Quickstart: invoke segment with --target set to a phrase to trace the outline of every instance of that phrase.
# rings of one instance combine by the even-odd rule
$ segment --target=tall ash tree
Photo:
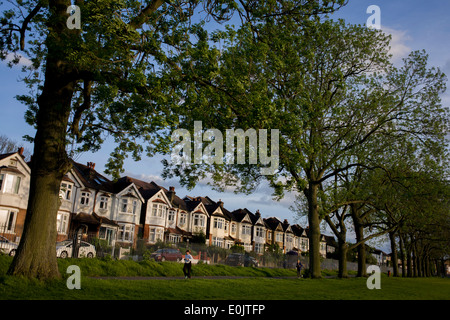
[[[319,203],[324,194],[321,187],[334,179],[339,173],[367,165],[382,136],[391,137],[401,133],[421,134],[431,129],[443,131],[445,109],[440,104],[439,95],[444,89],[445,76],[438,70],[427,68],[425,53],[413,52],[402,68],[396,69],[390,64],[389,37],[379,31],[369,29],[363,26],[348,25],[343,21],[334,22],[328,19],[311,18],[301,24],[293,19],[272,16],[256,26],[244,23],[240,28],[206,36],[190,53],[196,63],[187,62],[183,65],[193,82],[184,91],[193,93],[180,104],[186,114],[182,128],[192,128],[195,120],[203,119],[206,128],[216,128],[224,132],[227,128],[280,129],[279,166],[276,175],[262,176],[257,165],[252,166],[226,163],[185,165],[166,162],[166,176],[181,176],[185,185],[192,186],[209,172],[214,183],[221,188],[231,184],[239,192],[252,192],[264,178],[272,185],[276,197],[282,197],[287,190],[298,192],[305,197],[310,233],[310,270],[313,278],[321,278],[320,261],[320,224],[324,217],[324,212]],[[217,47],[210,44],[211,40],[218,41]],[[209,54],[204,54],[204,47],[209,47]],[[198,76],[209,74],[209,79]]]
[[[34,143],[29,201],[23,235],[17,253],[9,270],[9,274],[45,279],[59,277],[55,252],[56,228],[56,213],[60,204],[58,195],[61,180],[71,167],[70,156],[79,151],[98,151],[106,137],[112,137],[117,144],[108,164],[108,172],[118,177],[125,158],[130,154],[137,160],[144,152],[150,155],[167,149],[167,128],[178,121],[177,108],[188,93],[179,89],[179,85],[191,80],[182,74],[181,61],[186,61],[186,52],[204,32],[208,21],[228,21],[234,12],[245,22],[256,25],[270,17],[293,16],[300,21],[312,15],[335,10],[344,0],[271,1],[267,2],[222,0],[213,1],[113,0],[74,1],[66,0],[11,0],[1,16],[0,49],[2,60],[13,56],[12,64],[19,62],[19,56],[24,55],[33,62],[24,83],[30,87],[30,95],[17,97],[29,106],[25,119],[36,128],[36,137],[29,137]],[[80,8],[81,28],[69,28],[67,22],[71,12],[69,8],[73,3]],[[203,10],[208,15],[199,18],[193,15]]]

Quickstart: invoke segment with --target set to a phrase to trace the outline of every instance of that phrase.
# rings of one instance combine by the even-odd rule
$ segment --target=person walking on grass
[[[191,255],[189,250],[186,250],[186,253],[184,259],[184,265],[183,270],[185,277],[185,279],[190,278],[191,278],[191,263],[193,258]]]
[[[300,278],[301,278],[301,271],[303,267],[302,262],[301,264],[300,260],[298,260],[296,265],[297,271],[297,277]]]

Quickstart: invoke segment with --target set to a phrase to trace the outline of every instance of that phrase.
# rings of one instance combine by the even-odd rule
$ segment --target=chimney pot
[[[22,156],[24,151],[24,149],[25,148],[22,147],[18,148],[18,152],[20,156]]]
[[[172,186],[170,186],[169,189],[169,191],[174,192],[175,190],[176,189]]]

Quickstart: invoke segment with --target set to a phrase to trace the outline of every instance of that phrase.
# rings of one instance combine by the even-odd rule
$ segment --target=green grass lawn
[[[381,279],[381,289],[368,290],[365,278],[336,279],[297,279],[293,270],[257,268],[239,268],[224,266],[193,266],[194,277],[188,280],[182,279],[146,280],[97,279],[91,276],[182,276],[182,264],[145,262],[140,264],[130,261],[107,261],[82,259],[74,261],[70,260],[60,260],[59,265],[63,279],[56,281],[46,282],[6,276],[5,273],[11,260],[0,256],[0,299],[24,299],[31,300],[38,299],[55,300],[72,299],[95,300],[212,300],[374,300],[450,300],[450,279],[432,278],[394,278],[383,275]],[[77,262],[82,270],[81,289],[69,290],[66,285],[67,276],[64,272],[69,264]],[[247,276],[250,278],[218,279],[210,279],[194,278],[208,275]]]

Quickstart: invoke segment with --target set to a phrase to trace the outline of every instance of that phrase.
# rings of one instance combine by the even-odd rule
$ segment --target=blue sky
[[[450,1],[442,0],[379,0],[350,0],[348,5],[332,16],[342,18],[350,23],[365,24],[370,15],[365,12],[370,5],[379,5],[381,12],[381,25],[384,32],[392,34],[392,47],[391,51],[394,56],[394,61],[398,62],[411,51],[425,49],[429,55],[430,65],[438,67],[450,76]],[[211,188],[203,184],[190,191],[181,188],[176,180],[170,181],[163,181],[160,177],[162,166],[158,157],[151,159],[144,159],[139,162],[127,161],[125,167],[127,171],[123,174],[149,181],[154,181],[166,187],[175,186],[178,195],[182,197],[186,195],[197,196],[209,196],[214,199],[224,201],[226,209],[233,210],[246,207],[253,212],[259,209],[263,217],[276,216],[294,223],[298,222],[305,226],[306,220],[297,220],[296,216],[289,208],[295,196],[289,194],[280,203],[272,200],[271,191],[267,186],[261,186],[252,196],[236,195],[231,192],[221,193],[214,192]],[[0,64],[0,133],[20,142],[23,135],[34,135],[34,129],[25,123],[24,118],[26,107],[15,100],[14,96],[27,93],[25,85],[18,80],[25,75],[20,72],[20,66],[8,68],[3,60]],[[106,143],[101,151],[93,154],[87,153],[78,156],[77,161],[83,163],[91,161],[96,163],[96,169],[102,173],[109,154],[113,148],[112,143]],[[442,97],[444,105],[450,104],[450,95],[447,91]],[[30,145],[24,142],[24,146],[33,149]]]

